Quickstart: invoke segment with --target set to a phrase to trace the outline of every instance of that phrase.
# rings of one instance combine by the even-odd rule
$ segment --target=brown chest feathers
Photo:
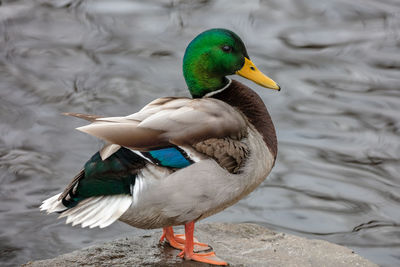
[[[224,168],[231,173],[237,174],[243,165],[249,153],[247,145],[240,141],[228,138],[218,139],[213,138],[194,144],[193,147],[198,151],[211,157],[218,162],[219,165]]]
[[[277,141],[275,129],[273,123],[265,105],[260,97],[251,89],[237,81],[232,80],[230,86],[221,92],[214,95],[211,97],[221,100],[238,109],[246,116],[249,121],[257,130],[262,136],[265,143],[275,158],[277,154]]]

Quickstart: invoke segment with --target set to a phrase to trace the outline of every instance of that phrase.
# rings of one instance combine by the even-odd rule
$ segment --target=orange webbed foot
[[[214,265],[225,266],[229,264],[216,256],[215,252],[201,253],[189,253],[187,256],[184,251],[183,251],[179,253],[178,256],[185,259],[186,260],[191,260],[205,263]]]
[[[208,251],[212,250],[212,247],[207,244],[199,242],[196,238],[193,238],[194,244],[194,252],[201,252]],[[185,235],[183,234],[176,234],[175,237],[177,241],[184,245],[185,243]]]
[[[187,260],[191,260],[210,264],[215,265],[228,265],[228,263],[224,261],[217,257],[213,251],[204,253],[196,252],[194,252],[194,241],[193,237],[194,229],[194,223],[193,221],[186,224],[185,225],[185,245],[184,249],[180,254],[179,252],[178,256]]]
[[[164,227],[163,229],[163,233],[160,239],[160,242],[164,241],[165,238],[167,242],[168,242],[171,247],[181,250],[184,250],[184,239],[183,242],[178,237],[177,239],[175,235],[172,227]]]

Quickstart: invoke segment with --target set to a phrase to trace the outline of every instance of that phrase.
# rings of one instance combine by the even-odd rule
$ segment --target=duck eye
[[[222,49],[223,51],[228,53],[232,51],[232,47],[231,47],[227,45],[223,46]]]

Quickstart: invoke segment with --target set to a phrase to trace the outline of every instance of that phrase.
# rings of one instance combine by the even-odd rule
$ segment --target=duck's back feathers
[[[212,138],[221,138],[228,137],[239,140],[246,135],[247,123],[245,118],[234,108],[220,100],[210,98],[200,99],[178,98],[161,98],[152,102],[137,113],[124,117],[113,117],[96,119],[93,123],[83,127],[78,128],[78,130],[88,133],[111,143],[116,144],[136,150],[145,151],[153,150],[159,148],[172,146],[172,144],[180,146],[185,145],[191,145]]]
[[[191,151],[201,155],[205,158],[209,157],[215,160],[224,168],[232,173],[237,173],[247,157],[248,151],[245,144],[239,140],[247,136],[247,130],[248,124],[247,120],[240,111],[222,101],[212,98],[195,99],[166,97],[155,100],[136,113],[125,117],[100,117],[88,125],[77,129],[112,143],[115,148],[122,146],[137,151],[140,155],[154,163],[161,166],[176,168],[185,167],[196,161],[190,158]],[[110,155],[112,151],[107,145],[101,154],[103,159]]]

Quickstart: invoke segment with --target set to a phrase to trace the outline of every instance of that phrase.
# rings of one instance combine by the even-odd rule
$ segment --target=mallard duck
[[[156,99],[134,114],[122,117],[106,117],[73,113],[65,114],[89,120],[90,124],[76,129],[104,140],[106,144],[100,151],[93,155],[63,192],[44,201],[40,208],[50,213],[56,212],[67,218],[67,224],[104,228],[119,219],[132,226],[145,229],[164,228],[160,242],[165,240],[173,247],[183,251],[178,255],[185,259],[219,265],[227,265],[225,261],[218,258],[208,245],[197,241],[193,236],[195,222],[217,213],[234,204],[254,190],[267,176],[274,165],[277,153],[277,141],[274,126],[266,107],[261,99],[252,89],[237,81],[229,79],[227,75],[237,74],[267,88],[280,90],[279,85],[258,70],[249,57],[243,42],[234,32],[224,29],[212,29],[199,34],[187,47],[183,61],[183,74],[192,98],[180,97],[167,97]],[[174,235],[173,226],[185,225],[185,235]]]

